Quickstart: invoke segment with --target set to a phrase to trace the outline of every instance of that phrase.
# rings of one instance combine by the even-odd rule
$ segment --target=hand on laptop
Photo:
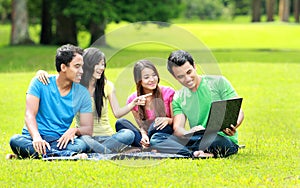
[[[205,129],[202,125],[198,125],[196,126],[191,129],[190,128],[190,132],[194,132],[202,130],[206,130]]]
[[[231,136],[233,136],[236,132],[236,127],[231,124],[230,128],[223,129],[223,131],[226,135]]]

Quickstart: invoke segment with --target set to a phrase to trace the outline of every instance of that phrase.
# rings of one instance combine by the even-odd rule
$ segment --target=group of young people
[[[171,53],[167,61],[167,67],[169,71],[184,87],[176,92],[170,87],[159,85],[160,79],[158,71],[153,63],[147,60],[141,60],[135,63],[133,70],[137,91],[128,97],[127,105],[120,107],[116,96],[114,84],[105,77],[106,60],[104,54],[97,48],[92,47],[83,50],[78,47],[67,44],[57,49],[56,58],[56,69],[59,75],[49,75],[44,71],[38,71],[37,76],[33,78],[26,94],[25,124],[21,134],[14,135],[9,142],[14,154],[9,154],[6,158],[36,158],[52,156],[77,156],[81,158],[87,157],[85,153],[112,153],[125,151],[129,148],[166,153],[180,154],[189,157],[226,157],[238,152],[237,129],[242,122],[244,117],[241,109],[237,123],[230,128],[220,131],[208,148],[199,150],[199,146],[203,135],[199,134],[188,137],[184,136],[187,132],[185,125],[187,119],[191,130],[198,130],[206,127],[210,105],[214,101],[239,97],[227,79],[221,76],[198,75],[195,63],[191,55],[186,51],[178,50]],[[117,119],[115,126],[116,133],[110,124],[108,113],[108,103]],[[121,117],[125,115],[131,111],[137,124]],[[75,116],[75,126],[70,126]]]

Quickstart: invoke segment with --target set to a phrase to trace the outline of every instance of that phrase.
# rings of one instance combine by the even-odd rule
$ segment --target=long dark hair
[[[80,83],[87,88],[89,87],[89,82],[94,72],[95,65],[97,65],[100,61],[104,61],[105,68],[106,66],[106,59],[104,53],[99,50],[99,49],[92,47],[91,47],[84,50],[83,57],[84,64],[83,67],[83,74]],[[98,78],[96,81],[95,87],[94,98],[96,110],[99,119],[101,117],[101,113],[103,105],[103,97],[105,97],[104,89],[105,81],[106,83],[105,71],[103,71],[101,76],[99,80]]]
[[[165,117],[166,115],[164,103],[162,96],[161,91],[158,85],[160,78],[157,70],[153,63],[148,60],[139,60],[134,66],[133,75],[134,73],[134,79],[136,84],[137,96],[139,96],[145,94],[142,85],[142,73],[141,73],[143,69],[148,68],[154,71],[158,78],[158,82],[156,88],[153,90],[152,95],[154,100],[153,101],[153,105],[156,118],[157,117]],[[147,120],[146,111],[145,106],[138,105],[138,109],[140,120]]]

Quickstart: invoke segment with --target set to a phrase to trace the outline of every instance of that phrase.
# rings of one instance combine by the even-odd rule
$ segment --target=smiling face
[[[143,88],[144,92],[145,93],[149,93],[153,91],[157,86],[158,82],[158,76],[152,69],[148,68],[144,68],[141,72],[141,84]]]
[[[100,79],[102,74],[105,69],[105,63],[103,59],[99,62],[99,63],[94,66],[94,71],[92,77],[96,79]]]
[[[80,54],[76,53],[74,57],[70,63],[69,62],[69,66],[62,64],[62,70],[66,72],[66,77],[70,80],[74,82],[79,83],[81,79],[81,77],[83,73],[83,69],[82,69],[84,62],[83,63],[83,58]]]
[[[195,67],[194,67],[187,61],[181,66],[173,66],[172,68],[174,77],[184,86],[188,88],[193,91],[196,91],[200,83],[200,79],[196,71]]]

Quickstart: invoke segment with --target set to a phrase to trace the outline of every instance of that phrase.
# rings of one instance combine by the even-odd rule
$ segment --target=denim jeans
[[[92,137],[87,135],[81,136],[80,139],[86,143],[86,148],[87,148],[86,152],[93,152],[106,154],[109,153],[119,152],[121,151],[131,144],[134,140],[134,132],[128,129],[122,129],[116,133],[111,136],[96,136]]]
[[[81,140],[77,138],[74,139],[74,143],[73,144],[70,142],[68,143],[66,148],[64,149],[59,149],[57,146],[57,141],[59,137],[46,136],[42,136],[42,139],[46,141],[50,144],[51,149],[49,151],[48,147],[46,150],[46,154],[42,157],[57,156],[72,156],[76,154],[86,150],[86,146],[84,142]],[[15,134],[10,140],[10,145],[13,152],[21,158],[39,158],[38,154],[33,147],[32,141],[33,141],[31,136],[27,135],[23,135]]]
[[[199,150],[199,146],[201,142],[203,135],[194,135],[188,138],[180,138],[173,135],[171,135],[163,133],[155,133],[152,137],[150,141],[152,148],[157,149],[159,152],[166,153],[178,154],[190,157],[194,157],[193,152]],[[232,142],[229,138],[218,135],[216,135],[216,136],[208,148],[205,149],[205,152],[213,153],[215,158],[216,157],[225,157],[229,156],[238,152],[238,145]]]
[[[134,140],[132,144],[132,146],[138,147],[142,147],[140,143],[142,136],[140,130],[134,125],[129,121],[127,119],[121,118],[117,120],[115,126],[117,131],[124,129],[129,129],[133,131],[134,135]],[[148,135],[149,139],[151,138],[153,134],[159,132],[168,134],[172,134],[173,132],[173,128],[169,125],[164,128],[165,129],[160,130],[156,130],[154,127],[154,121],[150,126],[148,130]]]

